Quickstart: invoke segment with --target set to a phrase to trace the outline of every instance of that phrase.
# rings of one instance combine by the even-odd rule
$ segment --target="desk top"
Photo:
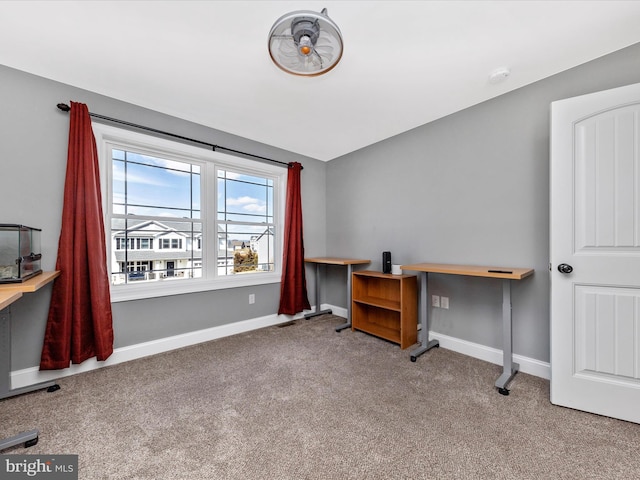
[[[34,292],[52,281],[60,275],[60,271],[49,271],[47,272],[43,272],[21,283],[9,283],[0,285],[0,294],[7,292]]]
[[[22,292],[18,291],[0,291],[0,311],[7,307],[22,296]]]
[[[401,270],[407,270],[436,273],[496,278],[519,280],[524,278],[533,274],[534,270],[526,268],[498,267],[467,265],[443,264],[425,263],[402,265]]]
[[[318,263],[325,264],[342,265],[365,264],[369,264],[371,260],[359,259],[341,258],[335,257],[317,257],[313,258],[305,258],[304,261],[310,263]]]

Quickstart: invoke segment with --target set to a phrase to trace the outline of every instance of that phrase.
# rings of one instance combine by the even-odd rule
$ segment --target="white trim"
[[[498,365],[503,365],[503,351],[501,350],[449,336],[432,331],[430,331],[429,339],[438,339],[441,348],[445,348],[462,354]],[[528,374],[549,380],[551,377],[550,363],[516,354],[513,354],[513,361],[519,364],[519,371]],[[334,314],[346,318],[347,314],[346,308],[332,306],[323,304],[321,309],[331,309]]]
[[[216,275],[217,264],[215,260],[216,242],[208,242],[214,247],[202,248],[203,262],[207,266],[202,272],[202,278],[173,280],[168,281],[121,285],[110,285],[110,294],[112,303],[180,294],[275,283],[281,281],[284,221],[286,197],[287,169],[280,166],[214,151],[176,141],[97,122],[91,122],[97,145],[101,177],[102,202],[105,219],[105,239],[107,247],[107,267],[112,272],[112,259],[111,218],[119,218],[112,211],[112,187],[113,175],[110,151],[112,147],[125,150],[130,149],[150,155],[178,162],[196,164],[201,167],[201,217],[199,221],[205,230],[201,233],[212,239],[217,239],[217,229],[216,212],[207,212],[207,208],[217,197],[217,180],[216,173],[219,168],[272,179],[274,192],[273,203],[274,223],[272,227],[276,234],[274,248],[275,272],[258,272],[247,275]],[[172,217],[132,217],[154,221],[179,220]]]
[[[273,314],[268,316],[256,318],[174,336],[115,349],[111,356],[105,362],[99,362],[94,358],[77,365],[72,365],[66,369],[58,370],[40,371],[38,367],[33,367],[11,372],[11,388],[16,389],[73,375],[149,356],[167,352],[177,349],[241,333],[276,325],[300,318],[311,311],[305,311],[294,316]]]
[[[347,309],[342,307],[337,307],[332,305],[326,304],[321,304],[321,310],[332,310],[332,314],[342,317],[346,319],[347,317]]]
[[[488,362],[499,365],[503,365],[503,351],[498,349],[441,334],[436,332],[430,331],[430,339],[437,339],[441,347]],[[528,374],[550,380],[550,363],[516,354],[513,354],[513,361],[519,364],[519,371]]]
[[[260,272],[247,275],[234,275],[227,278],[207,279],[186,279],[172,280],[158,285],[148,284],[129,284],[125,286],[110,286],[112,303],[142,299],[164,297],[174,295],[207,291],[268,284],[281,282],[281,273]]]
[[[300,318],[314,309],[292,316],[275,314],[196,331],[116,349],[106,361],[102,362],[92,359],[86,361],[79,365],[72,365],[68,369],[49,371],[39,371],[38,367],[33,367],[11,372],[11,388],[16,389],[81,373],[193,345],[245,332],[276,325]],[[438,338],[441,347],[466,355],[498,365],[502,365],[502,351],[497,349],[455,338],[435,332],[430,332],[430,338]],[[515,354],[512,359],[519,364],[521,372],[546,379],[550,379],[550,363]],[[326,304],[321,304],[321,310],[330,309],[336,315],[347,318],[347,309]]]

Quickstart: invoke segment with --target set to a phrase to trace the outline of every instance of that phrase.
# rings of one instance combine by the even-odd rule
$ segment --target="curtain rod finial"
[[[71,111],[70,110],[70,106],[67,106],[69,105],[63,103],[59,103],[58,105],[57,103],[57,108],[65,112]]]

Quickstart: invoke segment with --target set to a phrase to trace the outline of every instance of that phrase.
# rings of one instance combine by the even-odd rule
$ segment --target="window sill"
[[[117,286],[111,286],[111,302],[114,303],[135,300],[193,293],[266,284],[281,282],[281,273],[266,273],[264,274],[238,275],[229,278],[210,280],[202,279],[174,280],[164,281],[160,284],[149,285],[149,283]]]

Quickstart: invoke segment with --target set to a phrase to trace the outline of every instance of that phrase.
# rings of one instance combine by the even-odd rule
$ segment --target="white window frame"
[[[201,164],[201,211],[202,229],[208,240],[203,243],[202,255],[203,269],[201,278],[182,279],[178,281],[119,285],[110,285],[111,301],[115,302],[205,291],[277,283],[281,281],[287,170],[279,166],[225,154],[99,123],[93,121],[92,126],[97,145],[101,178],[102,199],[107,251],[107,263],[109,273],[111,269],[109,260],[112,256],[111,227],[112,205],[112,160],[109,152],[112,147],[125,150],[130,149],[153,156],[164,158],[188,161]],[[217,190],[216,166],[226,169],[255,176],[266,176],[273,179],[274,190],[275,254],[275,270],[271,272],[259,272],[248,274],[218,276],[216,272],[215,249],[217,249],[216,212]]]

